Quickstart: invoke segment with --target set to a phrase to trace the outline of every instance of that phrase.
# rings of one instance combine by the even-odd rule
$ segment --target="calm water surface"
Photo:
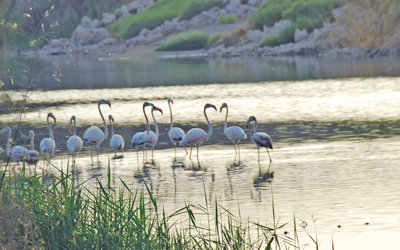
[[[45,125],[46,114],[52,111],[57,118],[56,137],[58,151],[54,164],[66,168],[65,142],[69,133],[68,124],[71,115],[76,114],[80,136],[88,125],[102,126],[96,103],[100,97],[111,101],[113,108],[103,107],[103,113],[114,115],[117,133],[121,133],[128,144],[123,159],[111,160],[112,181],[119,186],[119,176],[132,186],[141,186],[139,175],[144,177],[160,203],[171,213],[183,206],[184,202],[205,204],[204,185],[210,204],[216,199],[225,207],[244,218],[264,224],[272,224],[272,193],[279,222],[291,221],[294,215],[308,224],[306,228],[312,235],[316,230],[323,249],[330,248],[333,238],[336,249],[361,249],[394,248],[396,235],[400,235],[400,172],[399,168],[400,132],[400,88],[399,67],[393,60],[369,61],[340,61],[310,58],[277,58],[268,60],[252,59],[224,61],[186,60],[161,60],[154,63],[151,58],[144,62],[82,61],[78,58],[51,58],[57,65],[63,83],[51,82],[38,75],[37,89],[29,93],[28,103],[32,106],[22,117],[23,128],[32,126],[38,130],[37,144],[46,134]],[[241,147],[242,164],[234,165],[234,150],[222,133],[223,114],[209,110],[208,115],[215,129],[212,139],[200,149],[200,166],[186,157],[183,149],[179,149],[176,161],[166,135],[169,120],[167,97],[174,98],[173,110],[176,125],[187,129],[196,126],[207,129],[202,111],[204,104],[208,102],[219,106],[226,101],[229,106],[229,122],[244,128],[246,119],[255,114],[260,124],[260,131],[268,132],[274,140],[274,149],[271,153],[273,161],[271,168],[275,172],[273,180],[256,182],[258,174],[257,149],[246,139]],[[155,115],[161,126],[160,142],[155,153],[155,164],[143,166],[141,158],[138,167],[136,153],[128,147],[133,134],[145,129],[141,106],[144,100],[150,100],[164,110],[164,115]],[[88,180],[87,185],[95,184],[96,177],[106,182],[108,160],[112,155],[105,140],[102,146],[101,164],[91,164],[87,146],[77,161],[77,176],[79,183]],[[0,114],[0,123],[14,126],[18,113]],[[14,101],[22,98],[21,90],[5,90]],[[267,170],[267,154],[262,154],[262,172]],[[21,131],[20,144],[27,144],[27,131]],[[51,64],[50,59],[37,64],[38,68]],[[0,142],[3,146],[6,138],[0,138]]]

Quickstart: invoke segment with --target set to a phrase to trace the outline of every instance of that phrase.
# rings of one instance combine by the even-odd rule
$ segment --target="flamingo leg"
[[[240,144],[238,143],[237,145],[238,149],[239,161],[240,163]]]
[[[259,169],[259,173],[261,173],[260,160],[260,151],[258,147],[258,163]]]
[[[92,149],[93,145],[91,143],[90,148],[91,152],[90,150],[91,157],[91,161],[93,162]]]
[[[266,147],[269,158],[271,164],[272,162],[272,160],[270,156],[268,148],[267,149]]]
[[[188,152],[185,146],[183,146],[185,150],[187,156]]]
[[[175,156],[176,159],[176,152],[177,154],[176,148],[176,144],[174,144],[174,148]]]
[[[136,150],[137,152],[137,163],[139,167],[139,155],[138,150]]]
[[[191,159],[191,157],[193,145],[191,145],[190,154],[189,155],[189,159]]]
[[[152,148],[152,161],[154,161],[154,148]]]
[[[197,158],[199,164],[199,145],[197,145]]]

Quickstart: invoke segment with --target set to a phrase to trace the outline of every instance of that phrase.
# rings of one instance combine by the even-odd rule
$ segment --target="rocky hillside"
[[[400,55],[400,3],[396,0],[374,0],[367,4],[360,0],[213,0],[160,0],[156,2],[152,0],[135,0],[122,5],[111,12],[103,12],[99,18],[90,18],[85,15],[74,30],[71,38],[62,38],[54,39],[39,52],[43,55],[81,53],[103,55],[128,52],[142,46],[146,46],[155,50],[161,45],[174,42],[176,46],[170,46],[175,50],[192,49],[187,44],[201,44],[192,48],[203,51],[197,55],[213,57],[289,55],[299,54],[316,55],[384,56],[389,55]],[[186,34],[193,31],[202,32],[203,36],[192,36],[188,43]],[[213,35],[215,26],[222,33],[217,36]],[[179,47],[179,42],[186,42],[185,47]],[[228,23],[222,20],[226,17],[230,17]],[[200,43],[196,39],[208,40]],[[173,52],[177,56],[185,54]]]

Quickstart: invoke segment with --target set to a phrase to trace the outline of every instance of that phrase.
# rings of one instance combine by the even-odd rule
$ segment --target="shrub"
[[[184,34],[175,38],[168,43],[164,44],[157,48],[157,51],[176,51],[191,50],[202,49],[207,47],[207,42],[209,37],[207,34],[199,32],[194,32],[192,33]]]
[[[221,24],[225,24],[236,23],[237,21],[237,17],[233,14],[230,14],[226,15],[221,15],[218,20],[219,23]]]
[[[204,11],[208,10],[215,6],[219,5],[221,2],[221,0],[192,0],[190,4],[184,9],[180,15],[179,20],[189,20],[194,16],[201,13],[203,11]]]
[[[276,22],[282,19],[282,13],[286,10],[293,4],[293,0],[269,0],[260,7],[249,19],[249,27],[252,29],[262,29],[264,25],[270,27]]]
[[[296,25],[292,24],[283,29],[278,35],[270,37],[267,37],[263,39],[260,45],[262,47],[269,46],[274,47],[283,44],[294,42],[294,34],[296,27]]]
[[[299,18],[304,17],[312,17],[317,18],[317,17],[321,18],[326,16],[327,14],[331,12],[333,8],[337,7],[344,0],[303,0],[295,2],[287,9],[281,14],[284,19],[289,19],[293,22],[296,22]]]
[[[217,34],[210,35],[207,40],[207,44],[206,47],[208,48],[212,47],[214,43],[224,36],[224,34],[220,33],[215,33]]]
[[[119,21],[112,24],[107,27],[111,34],[115,35],[118,38],[126,39],[132,37],[136,36],[143,28],[152,29],[162,24],[167,20],[171,20],[174,18],[179,16],[182,10],[191,3],[191,1],[183,0],[159,0],[153,5],[145,11],[138,14],[127,17]]]

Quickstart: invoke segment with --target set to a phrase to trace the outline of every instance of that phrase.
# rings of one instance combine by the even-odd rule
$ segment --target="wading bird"
[[[27,152],[26,159],[26,163],[36,165],[39,159],[39,153],[34,148],[34,137],[35,135],[33,130],[30,130],[29,132],[30,144],[30,148]]]
[[[82,149],[83,143],[82,139],[78,136],[76,134],[76,117],[73,115],[72,115],[70,120],[70,124],[73,123],[73,130],[72,134],[67,141],[66,145],[67,145],[68,150],[70,151],[72,156],[73,164],[75,164],[76,156],[77,152],[78,152]]]
[[[184,130],[178,127],[174,127],[173,124],[173,116],[172,111],[171,104],[173,104],[173,100],[170,98],[168,98],[168,103],[170,111],[170,125],[168,133],[169,138],[174,147],[175,153],[175,158],[176,156],[176,148],[179,144],[184,136],[185,136],[185,134]],[[185,150],[186,152],[186,147]]]
[[[117,157],[116,151],[120,150],[122,154],[121,157],[123,157],[123,153],[124,145],[125,145],[124,140],[122,136],[118,134],[114,134],[114,120],[112,116],[113,115],[109,115],[109,119],[111,131],[111,134],[110,145],[113,150],[115,154],[114,158],[116,159]]]
[[[154,161],[154,148],[157,143],[159,135],[159,128],[156,120],[154,115],[154,111],[159,111],[162,115],[163,113],[162,109],[159,108],[153,105],[152,108],[151,113],[155,127],[156,132],[155,133],[152,131],[147,131],[147,135],[146,146],[147,147],[151,148],[152,152],[152,161]]]
[[[101,104],[107,104],[111,109],[111,104],[110,102],[103,99],[102,99],[98,101],[98,110],[103,121],[104,128],[104,132],[99,128],[96,126],[92,126],[85,131],[83,141],[85,143],[90,143],[91,147],[91,159],[93,163],[92,148],[94,144],[96,145],[97,155],[97,161],[99,161],[98,155],[100,148],[101,143],[108,137],[108,128],[105,120],[101,110]]]
[[[257,121],[255,117],[254,116],[250,116],[246,124],[247,128],[249,127],[250,123],[250,122],[254,121],[254,124],[252,129],[250,133],[250,140],[257,146],[258,152],[258,159],[259,169],[260,167],[260,147],[265,147],[269,156],[270,164],[272,163],[272,160],[270,156],[268,148],[273,149],[271,137],[266,133],[260,132],[256,132],[257,126]]]
[[[137,160],[139,165],[138,152],[141,149],[143,149],[143,162],[145,161],[144,156],[145,147],[147,139],[148,134],[150,131],[150,126],[147,115],[146,116],[145,108],[148,106],[154,106],[153,104],[148,102],[144,102],[142,107],[145,118],[146,119],[147,129],[145,132],[138,132],[133,135],[132,140],[132,146],[137,152]]]
[[[240,161],[240,148],[239,143],[240,145],[240,140],[243,139],[248,138],[243,130],[243,129],[237,126],[233,126],[227,127],[228,109],[228,107],[226,103],[223,103],[221,107],[220,108],[220,112],[222,112],[223,108],[226,108],[226,112],[224,124],[224,130],[223,130],[225,135],[233,144],[233,146],[235,150],[235,158],[236,160],[236,155],[239,154],[239,163]],[[238,150],[237,151],[235,145],[237,145]]]
[[[25,147],[21,146],[11,146],[12,138],[12,133],[10,127],[6,126],[8,127],[4,127],[0,132],[0,135],[7,133],[8,137],[7,135],[6,152],[7,156],[11,157],[12,160],[17,162],[19,165],[19,162],[24,160],[27,154],[27,150]]]
[[[47,124],[49,132],[49,137],[42,139],[40,143],[40,150],[42,154],[45,154],[45,160],[47,155],[48,157],[48,162],[50,165],[51,156],[55,149],[56,145],[54,138],[52,126],[49,120],[50,117],[53,118],[55,124],[56,123],[56,119],[53,114],[54,113],[48,113],[47,118]]]
[[[207,134],[203,129],[199,128],[193,128],[189,130],[183,138],[180,144],[181,145],[191,145],[190,156],[189,154],[189,159],[191,159],[192,148],[194,144],[195,145],[197,146],[197,159],[199,162],[199,146],[204,142],[208,141],[211,136],[213,132],[213,130],[210,121],[209,121],[206,113],[206,109],[209,108],[213,108],[217,112],[217,108],[212,104],[207,104],[209,103],[205,104],[203,112],[205,117],[208,124],[208,126],[209,130]]]

